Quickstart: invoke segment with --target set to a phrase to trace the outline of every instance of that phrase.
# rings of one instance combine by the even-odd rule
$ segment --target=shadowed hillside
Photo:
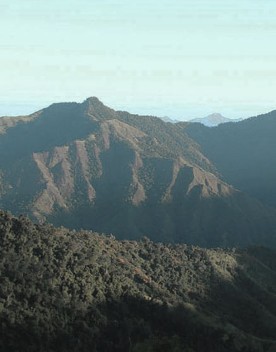
[[[113,236],[109,237],[90,232],[76,232],[61,228],[56,229],[49,225],[39,226],[24,218],[17,219],[6,213],[0,212],[0,263],[1,275],[0,298],[1,330],[0,351],[107,351],[165,351],[214,352],[218,351],[271,352],[276,348],[275,332],[276,328],[276,272],[275,251],[262,248],[253,248],[246,250],[203,249],[185,245],[174,246],[154,243],[145,238],[142,242],[117,241]]]
[[[234,124],[224,124],[214,128],[207,128],[203,126],[190,124],[189,126],[185,125],[184,128],[185,132],[199,144],[202,151],[213,164],[225,180],[239,189],[257,198],[263,202],[271,206],[276,206],[276,188],[275,184],[276,174],[276,110],[272,112],[245,120]]]

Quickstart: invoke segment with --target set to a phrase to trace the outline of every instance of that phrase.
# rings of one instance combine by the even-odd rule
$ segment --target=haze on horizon
[[[274,93],[276,86],[276,47],[272,45],[276,35],[276,3],[270,0],[264,2],[257,0],[232,1],[204,0],[185,1],[171,0],[126,1],[122,0],[99,1],[79,0],[56,1],[14,0],[10,2],[0,0],[0,65],[0,116],[30,113],[54,102],[65,101],[82,101],[89,96],[95,95],[107,105],[113,108],[141,114],[149,114],[180,119],[199,118],[218,111],[229,118],[246,117],[276,109]]]

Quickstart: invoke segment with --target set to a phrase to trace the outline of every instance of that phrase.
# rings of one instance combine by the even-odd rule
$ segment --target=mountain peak
[[[93,104],[98,104],[105,105],[95,96],[90,96],[92,97],[88,97],[84,102],[84,103]]]
[[[241,120],[239,119],[237,119],[235,120],[224,117],[222,114],[218,113],[212,113],[205,117],[201,118],[196,118],[189,121],[192,122],[200,123],[208,127],[214,127],[219,125],[220,124],[230,122],[237,122]]]
[[[222,119],[220,118],[225,119],[227,119],[221,114],[216,112],[216,113],[209,114],[207,117],[210,118],[214,118],[214,119],[218,118]]]
[[[106,106],[95,96],[91,96],[93,97],[89,97],[83,101],[82,105],[89,111],[89,110],[106,108]]]
[[[102,103],[97,97],[93,96],[92,97],[88,97],[82,104],[83,108],[84,106],[85,113],[91,116],[96,120],[111,119],[116,117],[116,112],[112,109]]]

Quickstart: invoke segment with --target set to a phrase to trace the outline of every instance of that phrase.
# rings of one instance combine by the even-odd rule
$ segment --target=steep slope
[[[0,303],[1,330],[0,349],[4,352],[56,351],[135,352],[143,351],[236,352],[274,352],[276,347],[276,252],[263,248],[253,248],[246,250],[203,249],[184,245],[174,246],[154,243],[145,238],[142,242],[117,241],[113,236],[109,237],[90,232],[71,232],[63,228],[56,229],[48,225],[38,226],[23,218],[18,219],[0,211],[0,268],[1,272]]]
[[[30,121],[34,118],[36,114],[32,114],[34,115],[26,116],[22,116],[12,117],[6,116],[0,117],[0,134],[4,134],[6,131],[8,129],[14,126],[19,123],[25,123]]]
[[[133,115],[126,112],[115,111],[103,105],[96,97],[87,99],[83,104],[71,103],[55,104],[39,112],[27,123],[12,124],[0,138],[1,192],[0,206],[17,214],[26,213],[41,221],[48,220],[55,224],[78,228],[93,229],[100,232],[113,233],[123,238],[139,238],[145,234],[158,241],[175,242],[183,242],[205,246],[242,246],[250,244],[265,244],[276,245],[276,213],[238,191],[224,182],[220,180],[213,165],[201,152],[197,144],[186,134],[184,129],[172,124],[167,124],[155,117]]]
[[[210,159],[224,179],[242,191],[246,192],[271,206],[276,206],[276,187],[275,183],[276,175],[276,110],[269,113],[251,118],[235,124],[224,124],[214,128],[210,129],[197,125],[183,125],[185,132],[189,134],[196,142],[200,144],[202,152]]]

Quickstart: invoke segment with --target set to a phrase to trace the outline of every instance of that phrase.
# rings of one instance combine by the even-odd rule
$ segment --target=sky
[[[82,101],[91,96],[96,96],[107,105],[116,109],[142,114],[150,114],[184,120],[219,112],[230,118],[248,117],[276,109],[276,0],[146,0],[8,0],[0,0],[0,115],[10,115],[27,114],[56,102],[67,101]]]

